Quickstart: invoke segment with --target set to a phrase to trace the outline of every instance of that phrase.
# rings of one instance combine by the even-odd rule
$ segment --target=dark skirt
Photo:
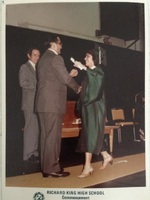
[[[103,103],[103,102],[102,98],[101,101],[97,101],[88,105],[89,106],[82,106],[82,114],[81,118],[82,126],[81,132],[76,150],[78,152],[89,152],[97,155],[100,153],[103,146],[104,136],[104,127],[105,111],[105,107]]]

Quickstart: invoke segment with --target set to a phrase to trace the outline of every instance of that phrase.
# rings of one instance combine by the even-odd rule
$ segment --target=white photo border
[[[6,78],[6,48],[5,44],[6,38],[6,32],[5,28],[6,24],[6,6],[11,4],[34,3],[68,2],[79,2],[77,1],[45,0],[44,1],[40,0],[2,0],[0,9],[2,18],[1,22],[1,28],[0,32],[1,38],[0,37],[1,44],[0,51],[1,53],[0,58],[1,84],[0,92],[2,104],[1,106],[2,114],[2,144],[2,193],[2,200],[14,198],[16,200],[33,199],[33,196],[38,192],[44,195],[45,199],[45,200],[62,199],[62,195],[48,195],[47,192],[50,188],[32,188],[10,187],[6,187],[5,167],[6,165],[5,161],[6,137],[6,103],[5,105],[6,99],[6,89],[5,85],[6,81],[5,76]],[[150,136],[149,132],[150,128],[149,118],[150,114],[150,90],[149,92],[150,84],[150,50],[149,52],[150,44],[149,36],[150,30],[150,21],[149,23],[150,16],[149,11],[150,13],[150,5],[148,0],[127,1],[111,1],[114,2],[131,2],[144,3],[145,7],[145,66],[145,97],[146,101],[145,106],[145,113],[146,119],[145,117],[146,131],[147,135],[146,136],[146,187],[126,188],[106,188],[92,189],[88,189],[88,191],[104,191],[105,195],[103,196],[99,196],[93,195],[89,196],[89,200],[98,200],[96,199],[107,200],[109,199],[114,200],[128,200],[132,199],[141,200],[141,199],[148,200],[150,195]],[[68,187],[67,191],[85,191],[85,189],[69,189]],[[108,1],[84,1],[78,1],[80,2],[106,2]],[[56,188],[60,191],[64,191],[66,189],[62,189]],[[53,190],[53,188],[50,189]]]

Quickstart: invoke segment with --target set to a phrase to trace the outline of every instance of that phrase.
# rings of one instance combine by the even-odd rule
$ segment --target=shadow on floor
[[[105,183],[94,185],[93,185],[87,188],[113,188],[117,187],[118,189],[118,187],[122,188],[127,187],[142,187],[146,186],[145,171],[141,171],[143,172],[140,172],[127,176],[113,180],[114,181],[109,181]]]

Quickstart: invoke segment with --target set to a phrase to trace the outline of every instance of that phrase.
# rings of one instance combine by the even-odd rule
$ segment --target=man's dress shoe
[[[49,174],[47,173],[43,173],[43,177],[45,178],[52,177],[57,178],[62,177],[66,177],[70,175],[70,173],[69,172],[65,172],[61,171],[59,172],[54,172]]]
[[[34,156],[36,155],[31,155],[32,156],[28,159],[24,161],[26,162],[31,163],[39,163],[39,157]]]
[[[28,159],[23,161],[22,170],[22,174],[29,174],[39,172],[41,171],[41,169],[39,157],[37,157],[33,155]]]

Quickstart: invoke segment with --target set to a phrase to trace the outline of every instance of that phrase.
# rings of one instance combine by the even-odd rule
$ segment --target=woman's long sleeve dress
[[[104,91],[104,73],[101,67],[97,67],[93,69],[87,69],[87,74],[84,79],[82,83],[82,90],[80,96],[81,106],[82,112],[81,116],[82,126],[81,133],[79,139],[79,141],[77,147],[77,151],[82,152],[90,152],[98,155],[101,151],[101,149],[103,145],[104,133],[105,113],[105,103],[103,89]]]

